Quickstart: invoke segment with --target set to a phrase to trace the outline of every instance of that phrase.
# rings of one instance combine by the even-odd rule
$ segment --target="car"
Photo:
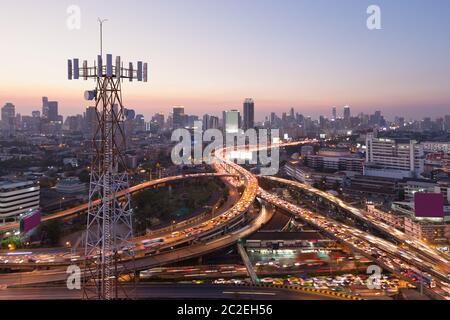
[[[276,285],[284,285],[284,280],[282,279],[274,279],[273,284]]]
[[[269,278],[264,278],[259,281],[262,283],[268,283],[272,284],[274,280],[275,279]]]

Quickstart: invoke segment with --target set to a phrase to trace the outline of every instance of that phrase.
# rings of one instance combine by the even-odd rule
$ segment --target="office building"
[[[47,118],[50,122],[51,121],[55,122],[60,120],[58,114],[58,102],[54,101],[49,101],[48,104],[48,111]]]
[[[0,182],[0,222],[6,222],[6,221],[19,218],[20,215],[39,209],[40,199],[40,189],[39,185],[33,181],[19,181],[5,180]]]
[[[156,123],[158,126],[161,131],[164,127],[165,123],[165,118],[164,114],[160,113],[156,113],[152,118],[152,122]]]
[[[184,128],[186,124],[185,122],[186,118],[185,115],[185,111],[184,107],[174,107],[173,110],[173,129],[177,129]]]
[[[351,124],[351,111],[349,106],[345,106],[344,109],[344,122],[347,128],[349,128]]]
[[[98,123],[96,107],[87,107],[85,114],[85,137],[89,140],[93,138],[97,129]]]
[[[42,100],[42,117],[46,119],[48,118],[49,110],[49,101],[48,97],[43,97]]]
[[[231,110],[229,111],[224,111],[223,114],[224,133],[227,134],[235,134],[239,133],[240,125],[240,115],[239,111],[235,110]]]
[[[332,120],[335,121],[337,120],[337,109],[338,108],[334,107],[332,109]]]
[[[368,134],[366,140],[366,163],[364,167],[364,174],[370,176],[389,177],[396,178],[417,177],[424,171],[424,154],[422,145],[413,140],[399,140],[380,138],[374,138],[373,134]]]
[[[347,150],[333,149],[321,149],[317,155],[307,155],[306,160],[307,166],[316,170],[325,171],[352,171],[362,173],[363,169],[364,159],[357,155],[351,153]]]
[[[215,116],[210,116],[209,121],[209,129],[218,129],[219,127],[219,118]]]

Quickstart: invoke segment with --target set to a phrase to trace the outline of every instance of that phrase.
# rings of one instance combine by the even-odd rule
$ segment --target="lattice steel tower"
[[[94,79],[96,83],[96,89],[84,92],[86,100],[95,101],[96,113],[96,122],[92,142],[93,156],[89,197],[89,204],[85,243],[85,263],[83,273],[83,299],[92,299],[108,300],[130,297],[124,287],[120,286],[120,276],[126,274],[130,274],[128,267],[134,262],[134,254],[131,200],[128,190],[129,184],[126,162],[124,157],[126,140],[124,129],[124,122],[125,118],[121,87],[123,79],[143,81],[147,83],[147,72],[148,64],[138,61],[136,70],[131,62],[125,69],[120,57],[116,57],[115,66],[111,54],[106,54],[106,65],[103,64],[102,48],[101,53],[91,67],[86,60],[80,67],[79,59],[68,60],[68,74],[69,80],[81,78],[85,80]],[[100,21],[101,35],[103,21]]]

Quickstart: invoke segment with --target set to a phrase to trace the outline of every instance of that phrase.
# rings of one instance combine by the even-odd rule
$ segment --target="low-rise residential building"
[[[374,205],[367,205],[367,213],[378,220],[383,222],[395,228],[416,239],[426,241],[437,244],[443,244],[450,243],[450,224],[445,223],[446,218],[439,221],[432,219],[417,219],[414,214],[414,209],[399,203],[394,203],[391,212],[388,212],[377,209]]]

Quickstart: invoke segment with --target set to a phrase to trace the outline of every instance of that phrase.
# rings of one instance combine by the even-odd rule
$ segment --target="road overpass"
[[[329,202],[348,213],[354,218],[359,220],[375,228],[383,234],[390,238],[394,238],[396,241],[409,248],[410,251],[414,251],[433,263],[437,266],[436,271],[440,270],[442,276],[447,278],[447,277],[450,272],[450,261],[445,254],[437,250],[424,242],[406,234],[403,232],[380,221],[363,210],[357,208],[347,203],[335,196],[331,194],[302,183],[294,181],[273,177],[260,177],[263,179],[301,190],[315,195]]]
[[[273,210],[263,208],[255,219],[250,222],[250,224],[223,236],[206,241],[198,241],[198,242],[186,247],[148,256],[139,257],[132,261],[124,261],[123,264],[127,270],[141,271],[174,263],[198,257],[230,246],[236,243],[241,239],[246,237],[257,231],[273,217]],[[82,261],[72,263],[68,262],[55,264],[39,264],[39,268],[48,267],[53,269],[23,273],[16,273],[0,275],[0,285],[21,285],[40,284],[64,281],[67,279],[66,266],[73,264],[79,264],[82,268]],[[22,268],[28,267],[28,264],[21,264]],[[36,264],[30,264],[29,267],[36,267]],[[8,266],[11,267],[16,266],[16,264]]]
[[[118,197],[122,197],[127,193],[134,193],[163,184],[186,180],[194,179],[199,178],[211,178],[218,177],[216,178],[227,177],[236,177],[238,176],[226,173],[203,173],[199,174],[191,174],[175,176],[168,177],[149,181],[129,188],[118,193]],[[87,211],[90,203],[86,203],[81,205],[65,210],[48,215],[42,218],[42,222],[50,221],[57,219],[65,218],[83,213]],[[20,225],[18,222],[14,222],[0,225],[0,233],[2,233],[19,229]],[[99,205],[101,200],[96,200],[98,201],[94,201],[94,205]]]

